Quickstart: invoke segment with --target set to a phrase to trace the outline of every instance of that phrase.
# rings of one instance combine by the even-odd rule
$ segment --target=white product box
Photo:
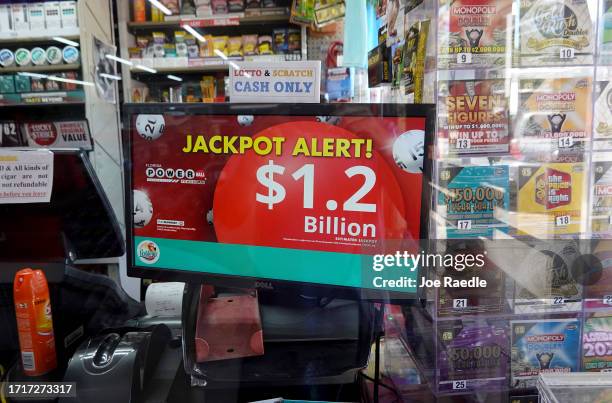
[[[11,4],[11,12],[13,31],[28,31],[30,28],[28,20],[28,8],[26,3],[20,3],[16,4]]]
[[[38,3],[32,3],[28,5],[28,18],[30,26],[30,30],[35,31],[41,31],[45,30],[45,14],[44,3],[40,2]]]
[[[61,27],[60,2],[44,2],[46,29],[60,29]]]
[[[11,18],[11,4],[0,4],[0,30],[3,34],[7,34],[13,30]]]
[[[60,4],[61,23],[63,28],[76,27],[78,26],[77,13],[77,1],[61,1]]]

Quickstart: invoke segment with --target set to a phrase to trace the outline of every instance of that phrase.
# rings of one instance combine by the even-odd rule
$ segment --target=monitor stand
[[[255,289],[245,289],[243,293],[229,296],[215,295],[214,287],[207,285],[201,285],[195,333],[195,343],[196,361],[200,363],[204,362],[248,357],[262,355],[264,351],[263,336],[257,292]]]
[[[229,299],[242,298],[248,301],[243,313],[227,309],[228,317],[222,314],[224,308],[211,309],[212,288],[193,284],[187,284],[184,299],[183,320],[183,348],[185,371],[190,375],[192,386],[205,386],[210,389],[348,384],[353,383],[357,372],[366,365],[374,335],[375,317],[373,303],[356,300],[342,300],[331,297],[323,301],[301,296],[298,288],[291,293],[277,293],[270,291],[256,293],[252,290],[233,291],[217,289],[213,305],[230,304]],[[232,355],[240,351],[227,352],[227,339],[234,336],[229,329],[247,329],[242,336],[242,357]],[[210,337],[201,331],[212,328],[211,322],[219,324],[231,317],[237,319],[240,323],[224,324],[226,332]],[[211,358],[211,352],[225,350],[229,359],[198,361],[198,347],[201,353],[208,351]],[[260,331],[254,326],[256,314],[260,314]],[[252,341],[258,332],[264,345]],[[196,340],[205,339],[207,346]],[[213,313],[209,318],[205,313],[209,311]]]

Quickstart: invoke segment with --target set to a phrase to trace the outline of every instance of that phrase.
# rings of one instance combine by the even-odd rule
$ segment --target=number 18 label
[[[563,216],[558,216],[555,218],[555,222],[556,226],[561,226],[559,227],[567,226],[571,224],[571,218],[569,215],[565,215]]]

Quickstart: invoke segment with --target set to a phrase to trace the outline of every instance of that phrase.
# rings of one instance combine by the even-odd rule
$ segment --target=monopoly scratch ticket
[[[596,152],[592,154],[592,181],[591,224],[591,232],[594,238],[612,238],[612,153]]]
[[[521,104],[514,123],[514,134],[513,153],[518,154],[522,157],[543,162],[578,162],[583,160],[587,142],[590,138],[591,124],[591,95],[592,81],[591,77],[540,79],[525,79],[520,81],[519,86]]]
[[[522,388],[535,387],[539,373],[566,373],[577,372],[579,368],[580,328],[580,319],[566,319],[546,320],[539,319],[533,320],[511,321],[511,388]]]
[[[480,67],[493,66],[504,66],[507,57],[506,40],[506,31],[508,24],[508,16],[511,10],[512,1],[506,0],[458,0],[454,1],[441,1],[439,16],[439,56],[438,61],[440,69],[476,66]]]

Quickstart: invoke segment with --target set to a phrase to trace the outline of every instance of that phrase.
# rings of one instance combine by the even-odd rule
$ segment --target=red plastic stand
[[[195,337],[196,362],[202,362],[264,355],[263,336],[257,293],[256,289],[249,289],[247,294],[225,297],[214,297],[214,287],[206,285],[201,286]]]

